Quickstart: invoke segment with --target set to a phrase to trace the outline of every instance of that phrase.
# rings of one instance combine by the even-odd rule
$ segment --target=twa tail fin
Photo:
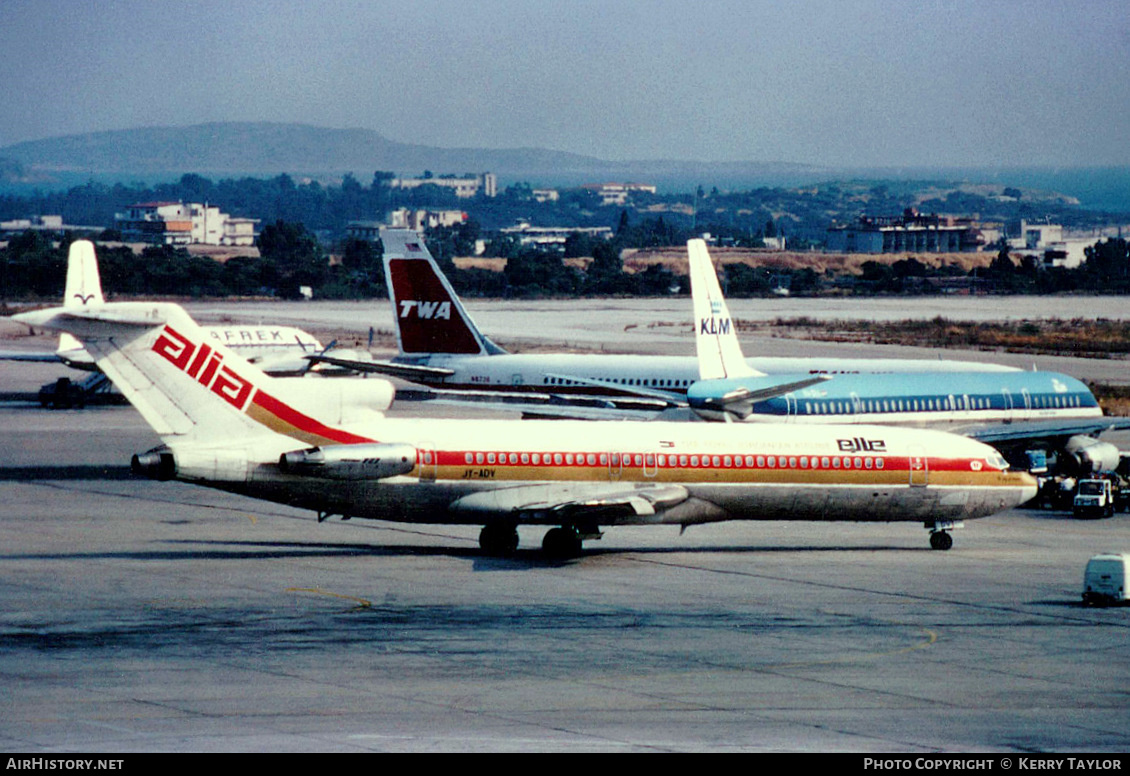
[[[696,348],[699,362],[700,378],[704,380],[740,377],[765,376],[746,364],[737,336],[736,330],[720,288],[716,272],[704,241],[700,239],[688,240],[689,269],[696,327]]]
[[[166,443],[236,444],[277,434],[310,444],[335,444],[370,440],[339,428],[344,422],[369,421],[382,417],[373,411],[387,408],[392,399],[392,386],[383,380],[335,381],[272,378],[221,344],[211,344],[207,333],[177,304],[132,302],[57,308],[27,313],[14,317],[25,324],[64,331],[80,338],[96,363]]]
[[[381,235],[384,251],[384,267],[397,330],[398,343],[401,356],[418,357],[435,354],[492,355],[506,352],[481,333],[462,305],[457,295],[429,252],[421,235],[413,230],[399,229],[383,229]]]

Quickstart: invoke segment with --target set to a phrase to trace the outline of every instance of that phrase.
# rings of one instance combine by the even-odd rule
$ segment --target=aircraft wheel
[[[949,533],[945,531],[938,531],[930,534],[930,544],[932,549],[937,550],[948,550],[952,547],[953,541]]]
[[[567,559],[579,556],[582,550],[582,541],[577,531],[571,527],[554,528],[547,532],[543,540],[543,552],[548,556],[555,559]]]
[[[508,556],[513,554],[518,547],[519,539],[517,528],[511,524],[486,524],[480,533],[479,539],[480,547],[486,554],[501,556]]]

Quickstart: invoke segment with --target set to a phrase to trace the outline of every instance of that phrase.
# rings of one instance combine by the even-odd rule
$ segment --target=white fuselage
[[[553,524],[568,520],[564,504],[591,505],[635,489],[651,508],[609,511],[600,524],[662,523],[687,524],[738,519],[778,519],[888,521],[952,520],[979,517],[1022,503],[1035,495],[1035,481],[1027,474],[1009,471],[995,449],[949,434],[867,426],[790,428],[786,435],[779,426],[627,422],[603,424],[569,421],[382,420],[367,432],[351,429],[351,440],[409,444],[416,449],[416,467],[408,474],[383,480],[339,481],[284,474],[278,466],[278,457],[303,445],[279,436],[248,451],[249,460],[223,475],[211,448],[200,453],[171,444],[180,477],[262,498],[330,513],[410,522],[483,524],[500,519]]]

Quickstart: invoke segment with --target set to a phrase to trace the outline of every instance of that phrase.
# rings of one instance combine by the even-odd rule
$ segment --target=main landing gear
[[[484,526],[479,537],[480,547],[486,554],[505,557],[514,554],[518,546],[519,540],[516,524],[511,523],[491,523]]]
[[[551,528],[545,535],[542,544],[543,553],[549,558],[556,560],[564,560],[578,557],[582,552],[582,542],[586,539],[598,539],[602,535],[596,527],[584,528],[571,524],[567,524],[560,527]],[[479,539],[480,547],[485,554],[501,557],[513,555],[517,550],[519,539],[516,524],[507,522],[486,524],[480,533]]]
[[[952,548],[953,540],[949,532],[951,530],[964,527],[960,521],[936,521],[925,523],[925,527],[930,531],[930,545],[932,549],[944,551]]]

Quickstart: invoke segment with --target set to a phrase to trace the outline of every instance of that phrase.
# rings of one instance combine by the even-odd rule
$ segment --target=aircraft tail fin
[[[183,442],[224,445],[278,434],[312,445],[371,441],[340,429],[341,423],[380,418],[379,410],[387,408],[392,399],[392,386],[383,380],[343,381],[272,378],[223,345],[210,340],[206,332],[178,305],[167,303],[123,302],[81,307],[67,306],[22,314],[14,319],[33,326],[64,331],[79,337],[102,370],[166,443]]]
[[[506,352],[481,333],[462,305],[457,295],[429,252],[421,235],[410,229],[383,229],[381,235],[384,251],[384,268],[396,325],[400,355],[412,357],[434,354],[492,355]]]
[[[77,240],[71,244],[69,249],[66,282],[63,303],[67,308],[80,308],[90,305],[104,303],[104,299],[94,245],[89,240]],[[82,344],[71,334],[63,332],[60,336],[57,352],[67,362],[79,367],[85,367],[80,355],[84,352]]]
[[[737,338],[736,330],[720,288],[716,272],[703,239],[693,239],[688,241],[689,268],[696,327],[696,347],[699,364],[700,378],[704,380],[756,376],[765,376],[746,363]]]

